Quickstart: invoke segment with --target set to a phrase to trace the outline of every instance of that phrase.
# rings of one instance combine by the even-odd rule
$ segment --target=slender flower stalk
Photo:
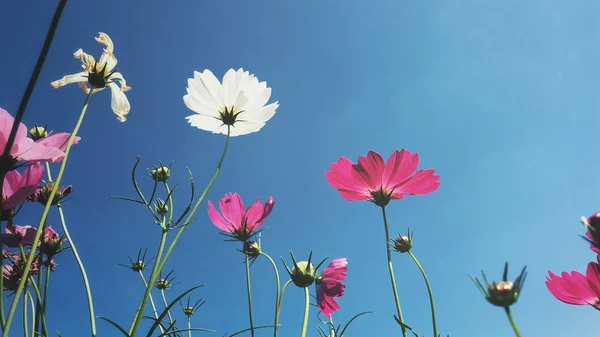
[[[131,337],[135,336],[140,323],[143,316],[143,312],[149,297],[152,289],[158,277],[160,269],[159,266],[165,245],[168,231],[165,229],[165,223],[166,219],[163,215],[161,221],[161,226],[163,229],[159,246],[155,261],[148,284],[142,300],[139,305],[131,325],[127,334]]]
[[[55,195],[57,191],[63,176],[73,142],[82,124],[88,106],[92,91],[91,89],[90,92],[87,96],[78,120],[68,140],[65,150],[65,154],[61,162],[60,168],[47,202],[42,213],[38,227],[41,229],[46,220]],[[38,230],[24,268],[24,274],[20,281],[12,302],[10,307],[2,337],[8,337],[12,320],[13,319],[20,296],[25,286],[31,266],[35,257],[35,252],[39,244],[43,231]],[[96,331],[94,321],[92,321],[91,331],[92,337],[96,337]]]
[[[230,139],[230,128],[228,128],[227,136],[225,145],[224,150],[218,164],[212,177],[207,186],[204,190],[191,212],[188,215],[186,219],[173,240],[166,252],[162,260],[158,269],[162,270],[180,237],[191,222],[200,205],[215,181],[220,171],[225,158],[227,152]]]
[[[287,287],[292,281],[291,279],[287,281],[282,288],[279,296],[279,300],[278,302],[276,316],[279,317],[280,313],[281,305],[284,293]]]
[[[399,322],[404,323],[402,312],[395,279],[391,255],[391,249],[389,243],[389,232],[386,215],[385,206],[381,206],[384,224],[385,232],[385,237],[387,256],[388,266],[390,278],[396,306],[398,317]],[[401,325],[403,337],[407,337],[407,333],[405,327]]]
[[[247,254],[245,254],[246,277],[247,289],[248,305],[249,313],[249,317],[251,336],[254,337],[253,313],[252,306],[251,286],[250,279],[250,268],[249,259]]]
[[[23,323],[24,337],[28,337],[28,314],[27,295],[29,293],[25,292],[24,291],[23,298]]]
[[[191,337],[192,336],[191,323],[191,316],[190,314],[187,318],[188,328],[188,337]]]
[[[43,305],[43,301],[41,297],[40,297],[37,302],[36,308],[35,321],[35,326],[36,328],[34,332],[40,332],[41,316],[40,313],[40,309],[45,308]],[[43,261],[43,257],[41,253],[38,258],[38,266],[40,266],[40,268],[37,277],[37,282],[40,286],[42,285],[43,269],[44,268],[41,268]],[[24,258],[24,255],[23,250],[21,247],[22,258]],[[43,331],[41,331],[41,334],[43,335],[46,333]],[[43,231],[45,226],[40,229]]]
[[[156,320],[158,320],[158,315],[154,300],[152,294],[150,294],[149,301],[150,299],[151,306],[153,310],[154,315]],[[148,287],[148,284],[143,274],[142,270],[138,270],[140,276],[143,282],[145,287]],[[161,330],[161,334],[164,334],[165,332],[163,327],[162,324],[159,324],[159,329]]]
[[[275,312],[274,333],[274,337],[277,337],[278,332],[279,312],[279,305],[280,301],[279,299],[281,290],[280,283],[280,279],[277,267],[275,263],[271,257],[267,254],[262,252],[259,253],[264,256],[269,260],[273,267],[275,273],[277,289],[275,300],[276,305],[275,306]]]
[[[304,287],[305,299],[305,304],[303,321],[301,333],[300,337],[306,337],[307,327],[308,323],[308,319],[310,304],[310,297],[308,287]]]
[[[63,210],[61,204],[57,203],[56,205],[63,232],[74,256],[80,271],[84,284],[88,306],[89,317],[91,328],[93,332],[93,336],[95,336],[96,324],[96,318],[94,308],[93,300],[89,281],[84,265],[81,259],[77,249],[70,235],[66,222]],[[52,181],[52,176],[50,168],[50,164],[46,163],[46,170],[48,178],[48,181]],[[58,186],[56,182],[54,186]],[[48,199],[51,201],[53,199]]]
[[[29,299],[30,307],[31,305],[31,311],[32,323],[31,327],[32,335],[35,330],[35,325],[34,327],[35,321],[34,323],[33,317],[35,313],[35,306],[32,294],[28,291],[30,290],[26,290],[24,293],[26,294]]]
[[[438,336],[436,318],[435,308],[433,295],[431,286],[430,285],[428,278],[424,270],[421,265],[417,259],[411,251],[407,251],[419,269],[423,277],[427,287],[430,302],[432,319],[433,331],[433,336]]]
[[[161,293],[164,305],[165,305],[165,308],[168,307],[168,301],[167,301],[164,289],[161,289]],[[168,314],[169,322],[172,326],[173,324],[173,319],[170,310],[168,310],[167,312]]]
[[[522,337],[522,336],[513,318],[509,307],[507,305],[505,308],[505,311],[513,329],[517,337]]]
[[[58,4],[46,35],[44,43],[37,60],[36,64],[24,93],[19,104],[12,127],[0,160],[8,159],[16,137],[17,131],[23,118],[27,105],[46,59],[57,28],[61,17],[68,0],[60,0]],[[6,326],[7,322],[5,316],[3,296],[0,296],[0,326],[3,332],[6,331]],[[0,170],[0,191],[3,191],[4,177],[7,172],[6,170]],[[3,279],[0,277],[0,290],[3,290]],[[1,239],[0,241],[0,252],[3,249]],[[18,300],[19,295],[15,295],[15,300]],[[2,209],[0,206],[0,217],[2,214]],[[3,259],[3,256],[0,256],[0,263]]]

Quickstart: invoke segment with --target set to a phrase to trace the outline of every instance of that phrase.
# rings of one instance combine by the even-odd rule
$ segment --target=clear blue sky
[[[577,219],[600,209],[600,189],[597,127],[599,118],[600,3],[596,1],[540,1],[522,0],[409,2],[405,1],[229,1],[123,2],[69,2],[23,122],[45,124],[58,131],[71,131],[85,95],[74,85],[54,91],[48,83],[80,68],[72,53],[80,48],[97,57],[102,49],[93,39],[101,30],[112,37],[120,69],[132,89],[128,94],[132,108],[126,123],[118,123],[110,109],[110,93],[95,94],[63,181],[74,185],[73,199],[65,204],[67,220],[91,277],[97,313],[127,325],[142,294],[141,282],[134,273],[117,266],[142,247],[156,248],[160,232],[142,207],[104,198],[110,195],[134,196],[129,172],[137,154],[142,157],[140,176],[157,161],[174,162],[172,180],[186,183],[185,165],[193,171],[200,190],[209,179],[226,138],[189,127],[184,118],[191,113],[183,103],[187,78],[206,68],[221,77],[228,68],[244,67],[273,88],[272,100],[282,104],[274,118],[258,133],[233,139],[222,173],[208,196],[213,202],[228,192],[238,192],[248,202],[273,196],[277,204],[264,226],[263,241],[265,252],[288,259],[289,249],[304,257],[313,249],[316,257],[348,257],[347,291],[335,320],[342,323],[362,310],[377,313],[357,320],[347,336],[398,335],[386,264],[380,211],[372,204],[344,201],[326,181],[324,174],[339,155],[354,160],[373,148],[387,158],[394,149],[406,148],[421,155],[421,168],[434,168],[441,176],[441,188],[433,194],[390,203],[390,230],[415,229],[414,252],[429,273],[437,304],[440,330],[444,335],[502,337],[513,334],[502,309],[488,305],[466,275],[484,269],[492,279],[500,279],[504,260],[511,262],[511,279],[525,263],[531,271],[520,301],[512,310],[524,336],[596,336],[589,322],[598,318],[593,308],[568,306],[551,297],[543,283],[547,271],[583,270],[595,257],[577,235],[584,232]],[[243,258],[234,243],[226,243],[207,217],[205,203],[168,264],[182,283],[169,291],[170,296],[201,282],[207,285],[196,293],[208,302],[193,319],[194,325],[218,330],[217,336],[247,327]],[[0,72],[3,78],[0,105],[14,114],[46,33],[56,0],[35,3],[5,2],[0,7]],[[53,275],[49,312],[49,330],[60,330],[63,336],[84,336],[88,330],[84,292],[72,255],[63,254]],[[395,264],[406,321],[422,334],[431,335],[428,298],[419,272],[406,255],[394,255]],[[269,263],[260,259],[252,268],[256,324],[271,324],[275,281]],[[303,303],[301,290],[289,287],[282,308],[282,336],[299,335]],[[190,190],[183,185],[174,198],[181,211]],[[35,219],[41,211],[40,205],[28,205],[23,219]],[[100,336],[117,335],[111,326],[99,321]],[[312,314],[309,328],[314,337],[316,320]],[[49,225],[57,225],[57,215],[52,213]],[[271,336],[267,330],[256,336]]]

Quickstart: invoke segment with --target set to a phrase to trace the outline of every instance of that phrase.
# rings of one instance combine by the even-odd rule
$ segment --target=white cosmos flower
[[[98,37],[95,40],[106,47],[98,62],[96,62],[93,56],[86,54],[81,48],[74,53],[75,58],[81,60],[83,71],[75,74],[67,75],[58,80],[51,82],[53,88],[58,88],[73,83],[77,83],[87,95],[91,89],[95,93],[104,89],[108,86],[111,90],[111,105],[113,112],[117,115],[117,119],[122,122],[126,121],[125,116],[129,113],[130,105],[128,100],[124,93],[132,89],[126,85],[126,82],[121,73],[115,71],[117,60],[113,53],[114,47],[111,39],[107,34],[100,32]],[[87,88],[89,83],[91,88]]]
[[[222,83],[218,80],[210,70],[206,70],[202,73],[195,71],[194,78],[188,79],[187,95],[183,97],[186,106],[197,114],[185,117],[191,125],[203,130],[226,134],[230,125],[230,136],[237,136],[259,131],[274,114],[279,105],[277,101],[265,106],[271,95],[271,88],[267,87],[266,82],[259,82],[255,76],[241,68],[236,71],[230,68],[224,76]]]

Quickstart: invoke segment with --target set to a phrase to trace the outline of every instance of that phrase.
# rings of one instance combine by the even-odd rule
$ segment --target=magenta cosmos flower
[[[590,305],[599,310],[600,310],[600,265],[595,262],[589,262],[585,276],[577,271],[569,273],[563,271],[561,278],[550,271],[546,281],[546,286],[552,295],[559,300],[565,303],[575,305]]]
[[[8,224],[5,229],[5,233],[1,235],[2,243],[11,248],[15,248],[20,246],[18,245],[26,246],[30,246],[32,245],[36,235],[37,229],[31,226],[21,226],[12,224]]]
[[[2,209],[12,209],[26,200],[37,191],[39,184],[44,173],[44,168],[41,164],[37,163],[27,167],[22,176],[18,171],[13,170],[6,173],[2,190]]]
[[[347,262],[346,258],[339,258],[332,261],[324,271],[322,275],[318,276],[316,280],[317,294],[316,298],[317,300],[317,305],[322,314],[328,317],[339,309],[339,305],[333,299],[343,296],[346,285],[340,282],[346,279],[347,266]]]
[[[237,193],[229,193],[223,198],[219,200],[219,207],[221,214],[216,210],[211,201],[208,202],[208,214],[214,225],[233,238],[240,241],[246,241],[254,235],[256,230],[266,219],[272,210],[275,202],[272,197],[269,197],[266,203],[262,205],[259,199],[246,210],[241,198]]]
[[[27,137],[28,131],[26,126],[20,122],[10,154],[14,161],[39,162],[37,161],[59,162],[62,160],[68,139],[71,135],[68,133],[57,133],[40,139],[35,141]],[[14,118],[5,110],[0,107],[0,148],[4,149],[6,147],[12,126],[14,122]],[[80,139],[80,137],[75,137],[73,144],[76,144]]]
[[[336,163],[331,164],[330,171],[326,173],[326,177],[331,186],[338,190],[341,196],[347,200],[368,200],[379,206],[385,206],[393,199],[402,199],[406,195],[421,195],[431,193],[439,187],[439,176],[434,174],[434,169],[420,170],[415,173],[419,162],[418,153],[412,154],[405,149],[394,151],[386,163],[378,153],[370,151],[366,157],[360,156],[356,165],[347,158],[340,157]]]

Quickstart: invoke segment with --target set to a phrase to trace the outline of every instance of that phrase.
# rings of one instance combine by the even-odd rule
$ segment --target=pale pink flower
[[[44,173],[44,168],[41,164],[37,163],[27,167],[22,176],[18,171],[13,170],[6,173],[2,190],[2,209],[12,209],[26,200],[37,191],[39,184]]]
[[[370,151],[366,157],[360,156],[356,165],[347,158],[340,157],[336,163],[331,164],[330,171],[326,173],[326,177],[331,186],[338,190],[341,196],[347,200],[368,200],[380,206],[385,206],[393,199],[402,199],[406,195],[423,195],[435,191],[439,186],[439,176],[435,174],[434,169],[420,170],[415,173],[419,162],[418,153],[413,154],[405,149],[398,151],[394,151],[386,163],[378,153]]]
[[[8,224],[5,229],[5,233],[1,235],[2,243],[7,246],[11,248],[16,248],[20,246],[30,246],[32,245],[36,235],[37,229],[31,226],[21,226],[12,224]]]
[[[219,200],[220,215],[210,200],[208,203],[208,214],[214,225],[230,236],[241,241],[246,241],[255,234],[255,230],[264,222],[272,210],[275,202],[272,197],[269,197],[266,203],[262,205],[259,199],[246,210],[242,201],[238,193],[229,193],[223,198]]]
[[[561,278],[549,271],[549,275],[546,281],[546,286],[552,295],[559,300],[565,303],[575,305],[590,305],[599,310],[600,310],[600,265],[595,262],[590,262],[587,267],[586,276],[576,271],[569,273],[563,271]]]
[[[316,297],[317,301],[317,306],[322,314],[328,317],[339,309],[339,305],[333,299],[343,296],[346,285],[340,282],[346,279],[347,265],[347,258],[339,258],[332,261],[324,271],[322,275],[318,276],[316,280],[317,293]]]
[[[22,123],[20,123],[15,138],[14,143],[10,152],[11,157],[16,161],[36,162],[40,161],[57,163],[61,161],[65,154],[66,142],[71,135],[67,133],[57,133],[35,141],[28,137],[28,128]],[[11,129],[15,119],[5,110],[0,107],[0,147],[3,151],[7,144]],[[76,144],[80,139],[80,137],[75,137],[73,144]]]

